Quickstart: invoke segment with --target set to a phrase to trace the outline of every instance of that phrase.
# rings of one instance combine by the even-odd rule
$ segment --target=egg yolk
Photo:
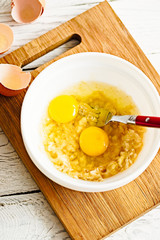
[[[55,98],[50,102],[48,110],[49,114],[50,117],[54,120],[59,123],[66,123],[72,121],[76,116],[78,112],[78,104],[75,98],[71,96],[67,95],[62,95]]]
[[[82,132],[79,139],[80,146],[83,152],[90,156],[98,156],[104,153],[106,150],[107,149],[109,140],[108,141],[108,136],[105,131],[100,128],[92,126],[91,126],[82,131]]]

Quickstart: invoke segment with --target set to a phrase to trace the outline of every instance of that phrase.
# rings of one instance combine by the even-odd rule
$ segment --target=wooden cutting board
[[[20,116],[21,106],[25,92],[15,97],[8,98],[0,95],[0,125],[15,149],[33,177],[43,193],[72,238],[78,240],[82,239],[87,240],[96,240],[101,239],[121,227],[132,221],[160,203],[160,151],[153,161],[144,173],[134,181],[127,185],[118,189],[112,191],[101,193],[83,193],[70,190],[62,187],[56,184],[43,175],[34,165],[28,155],[24,147],[21,136],[20,125]],[[8,63],[23,66],[34,60],[69,40],[73,38],[81,39],[81,43],[77,46],[55,59],[31,72],[32,76],[32,80],[47,66],[58,59],[71,54],[88,51],[103,52],[115,55],[128,60],[142,70],[151,80],[160,93],[160,77],[128,31],[107,2],[102,3],[51,31],[36,39],[6,56],[0,59],[0,63]]]

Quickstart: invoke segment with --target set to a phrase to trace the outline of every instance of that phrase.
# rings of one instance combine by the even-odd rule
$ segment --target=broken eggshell
[[[8,51],[11,46],[13,42],[13,32],[11,28],[7,25],[2,23],[0,23],[0,54],[4,53],[4,52]]]
[[[28,23],[32,22],[38,18],[39,16],[43,14],[45,5],[45,0],[11,0],[11,5],[12,11],[11,9],[11,14],[14,20],[19,23]]]
[[[21,68],[15,65],[5,64],[0,64],[0,94],[4,95],[5,96],[14,96],[18,94],[26,88],[29,84],[31,80],[31,74],[29,73],[23,72]]]

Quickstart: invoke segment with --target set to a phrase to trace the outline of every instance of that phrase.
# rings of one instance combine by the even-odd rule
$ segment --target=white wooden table
[[[48,239],[63,240],[70,239],[68,235],[44,197],[10,144],[8,140],[0,128],[0,239],[5,240],[21,240],[26,239],[30,240],[41,239]],[[119,16],[159,73],[160,73],[160,0],[109,0],[110,4]],[[12,19],[10,13],[10,0],[0,0],[0,22],[9,24],[13,29],[15,38],[14,43],[10,51],[12,51],[22,45],[75,16],[92,7],[103,0],[46,0],[46,6],[45,11],[42,17],[32,24],[22,25],[15,23]],[[159,206],[137,220],[107,238],[109,240],[160,240],[160,208]],[[43,63],[48,61],[61,53],[71,47],[72,43],[70,43],[46,55],[40,59],[24,67],[25,70],[30,70],[35,68]]]

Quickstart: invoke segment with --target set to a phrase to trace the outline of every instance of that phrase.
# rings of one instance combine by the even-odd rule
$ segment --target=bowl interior
[[[42,139],[40,132],[40,125],[44,114],[51,99],[58,95],[64,90],[77,83],[83,81],[89,81],[104,82],[116,86],[132,97],[135,103],[138,107],[142,115],[151,115],[158,116],[160,107],[159,95],[150,81],[141,71],[131,64],[117,57],[100,53],[84,53],[80,54],[76,54],[62,59],[52,64],[43,71],[38,76],[31,85],[25,97],[22,108],[21,123],[22,134],[25,146],[31,158],[38,168],[47,176],[54,181],[66,187],[81,191],[104,191],[116,188],[129,182],[136,178],[141,173],[142,173],[152,160],[158,150],[160,143],[160,133],[158,129],[147,129],[144,142],[144,146],[135,163],[130,168],[125,171],[107,179],[102,182],[90,182],[72,178],[67,175],[57,171],[53,164],[49,160],[46,153],[43,148]]]

